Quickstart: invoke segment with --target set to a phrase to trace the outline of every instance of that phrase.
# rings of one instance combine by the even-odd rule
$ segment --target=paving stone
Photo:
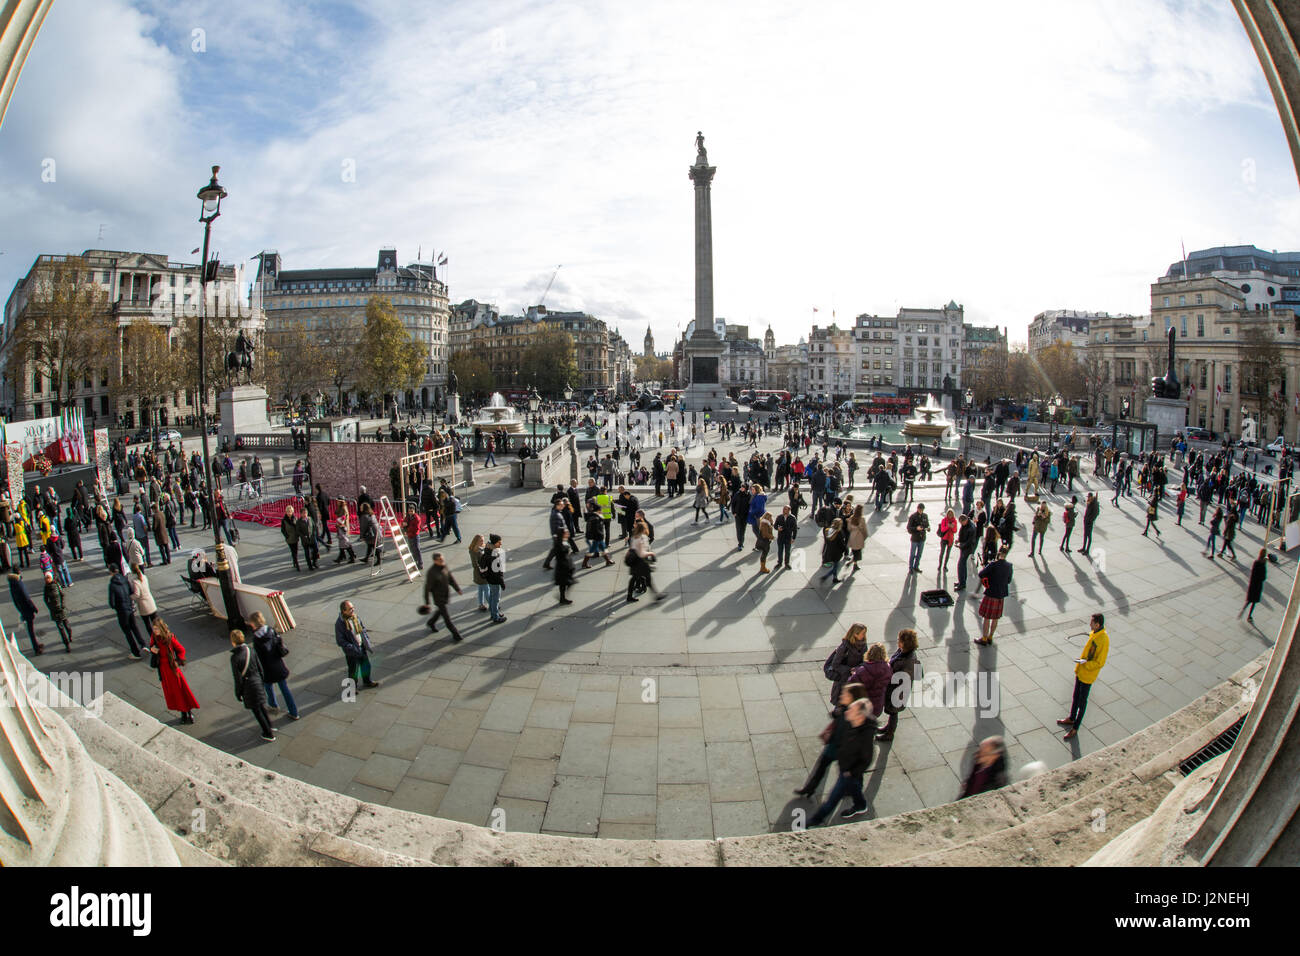
[[[783,703],[779,697],[760,700],[745,700],[744,705],[747,726],[751,734],[762,734],[786,732],[794,733]]]
[[[581,678],[577,673],[550,671],[545,673],[541,682],[537,689],[536,700],[561,701],[573,702],[578,691]]]
[[[497,794],[505,774],[503,770],[462,764],[456,771],[440,804],[438,816],[485,827],[488,823],[489,815],[495,803]]]
[[[656,826],[652,824],[635,824],[613,823],[601,821],[597,836],[602,839],[645,840],[654,840],[657,834]]]
[[[480,724],[482,729],[518,734],[523,730],[534,702],[535,690],[523,687],[503,686],[493,697]]]
[[[574,722],[591,723],[613,723],[616,717],[617,691],[594,691],[580,688],[574,702],[571,718]]]
[[[515,798],[502,796],[498,798],[496,805],[493,809],[504,811],[504,817],[501,821],[505,832],[518,833],[540,833],[546,811],[547,805],[543,802]]]
[[[750,736],[743,709],[738,708],[733,709],[717,710],[712,709],[702,711],[702,720],[706,741],[732,740],[736,741],[747,740]]]
[[[464,751],[469,747],[482,719],[482,712],[463,709],[456,706],[449,706],[427,739],[429,744],[454,750]]]
[[[573,701],[551,698],[537,698],[533,703],[526,720],[526,726],[557,730],[565,730],[569,725],[573,708]]]
[[[714,836],[719,839],[730,837],[747,836],[765,832],[766,822],[766,808],[761,800],[738,802],[716,802],[712,804]]]
[[[666,729],[660,731],[658,739],[658,784],[680,784],[709,783],[709,778],[705,745],[702,730],[682,729]]]
[[[366,761],[355,777],[356,782],[368,786],[389,791],[395,790],[413,761],[382,754],[375,754]]]
[[[628,794],[655,794],[658,780],[658,738],[649,736],[615,736],[611,738],[606,781],[607,793]]]
[[[510,766],[517,740],[517,734],[483,729],[479,729],[464,754],[463,763],[505,770]]]
[[[709,839],[713,837],[712,805],[707,784],[660,784],[657,789],[657,805],[656,838],[677,840],[684,839]]]
[[[556,774],[571,777],[604,778],[608,766],[613,728],[610,724],[574,724],[569,725]]]
[[[412,777],[408,775],[397,786],[388,802],[388,806],[432,816],[437,814],[438,807],[447,789],[446,785]]]
[[[506,775],[500,790],[500,796],[546,802],[553,787],[559,759],[543,759],[517,756],[509,762]]]
[[[793,734],[787,733],[776,733],[772,734],[756,734],[749,738],[757,771],[776,770],[800,770],[807,766],[802,750]],[[818,750],[822,746],[818,740]]]
[[[742,701],[773,700],[779,698],[780,692],[775,679],[771,674],[742,674],[737,679]]]
[[[607,792],[604,797],[600,819],[602,828],[607,823],[640,824],[653,826],[656,821],[656,794],[652,792],[647,794],[620,794]]]
[[[450,703],[450,699],[417,695],[412,700],[400,713],[397,720],[397,725],[407,725],[429,730],[434,729]]]
[[[943,765],[916,771],[909,771],[907,775],[913,787],[919,795],[925,806],[935,806],[953,802],[961,792],[962,782],[945,762]]]
[[[742,701],[736,677],[728,675],[722,676],[707,675],[699,677],[701,704],[702,709],[738,709],[742,707]]]
[[[750,801],[761,801],[762,795],[754,753],[750,743],[746,742],[717,742],[707,745],[705,751],[711,795],[713,802]]]
[[[430,677],[423,684],[417,694],[450,701],[455,698],[460,689],[460,680],[453,680],[441,677]]]
[[[373,753],[379,742],[377,738],[372,736],[362,736],[350,730],[342,734],[331,746],[332,751],[362,760],[368,759]]]
[[[669,697],[661,699],[658,705],[658,724],[660,728],[701,728],[703,724],[698,698],[686,697]]]
[[[659,683],[660,699],[677,697],[700,698],[700,687],[698,678],[694,676],[678,675],[668,675],[660,678]]]
[[[658,704],[618,703],[615,716],[614,733],[619,736],[628,736],[637,735],[652,736],[658,734]]]
[[[375,748],[375,753],[412,760],[416,757],[425,744],[429,731],[423,728],[397,724],[389,728],[379,740]]]
[[[604,792],[604,779],[599,777],[582,777],[557,775],[555,786],[548,801],[542,828],[548,832],[562,832],[595,835],[598,829]]]
[[[427,745],[420,750],[407,771],[407,777],[442,784],[450,784],[462,762],[464,755],[463,751],[449,749],[433,745]]]
[[[540,728],[526,727],[519,736],[515,751],[515,757],[532,757],[546,759],[553,758],[558,759],[563,749],[565,732]]]
[[[619,676],[610,674],[582,674],[579,686],[580,691],[611,692],[617,694],[619,687]]]
[[[781,695],[800,692],[814,692],[820,696],[824,687],[829,692],[829,684],[819,672],[807,671],[781,671],[773,675]]]

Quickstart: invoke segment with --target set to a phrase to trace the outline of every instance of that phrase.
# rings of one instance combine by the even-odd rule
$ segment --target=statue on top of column
[[[696,165],[703,166],[708,166],[708,159],[704,144],[704,138],[701,131],[697,131],[696,145],[697,147],[697,156]]]

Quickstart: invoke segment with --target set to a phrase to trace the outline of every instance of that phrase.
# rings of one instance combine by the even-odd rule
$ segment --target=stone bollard
[[[465,487],[475,487],[473,460],[469,457],[465,457],[462,461],[462,482]]]

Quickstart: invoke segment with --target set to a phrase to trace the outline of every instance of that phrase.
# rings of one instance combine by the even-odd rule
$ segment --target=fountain
[[[954,423],[948,419],[945,410],[935,402],[932,394],[927,394],[925,402],[915,408],[912,416],[902,425],[901,432],[905,436],[928,440],[940,439],[954,435],[956,431]]]
[[[471,422],[471,426],[491,431],[503,429],[511,433],[517,433],[525,431],[525,424],[520,418],[514,409],[507,404],[503,395],[499,393],[492,393],[488,405],[479,410],[475,419]]]

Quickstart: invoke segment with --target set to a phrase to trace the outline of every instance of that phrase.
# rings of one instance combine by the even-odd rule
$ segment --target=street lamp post
[[[1049,448],[1054,451],[1055,448],[1056,418],[1058,410],[1061,404],[1061,399],[1059,395],[1055,395],[1050,401],[1048,407],[1050,417],[1049,426]]]
[[[216,519],[216,497],[218,490],[213,475],[208,437],[206,405],[206,366],[205,343],[206,307],[206,285],[209,280],[209,248],[212,223],[219,217],[221,200],[229,194],[217,183],[218,166],[213,166],[211,180],[198,191],[197,196],[201,201],[201,214],[198,220],[204,224],[204,235],[200,268],[200,309],[198,330],[199,418],[204,464],[205,479],[209,484],[209,505],[212,510],[216,566],[229,630],[244,629],[244,623],[233,587],[233,578],[220,535],[219,523]],[[215,277],[217,263],[213,261],[213,271]]]
[[[966,388],[964,396],[966,407],[966,452],[969,453],[969,449],[971,429],[971,418],[973,409],[974,393],[972,388]]]
[[[532,433],[529,447],[535,457],[538,449],[537,438],[538,413],[540,405],[540,396],[534,384],[530,391],[528,399],[528,404],[532,417]]]

